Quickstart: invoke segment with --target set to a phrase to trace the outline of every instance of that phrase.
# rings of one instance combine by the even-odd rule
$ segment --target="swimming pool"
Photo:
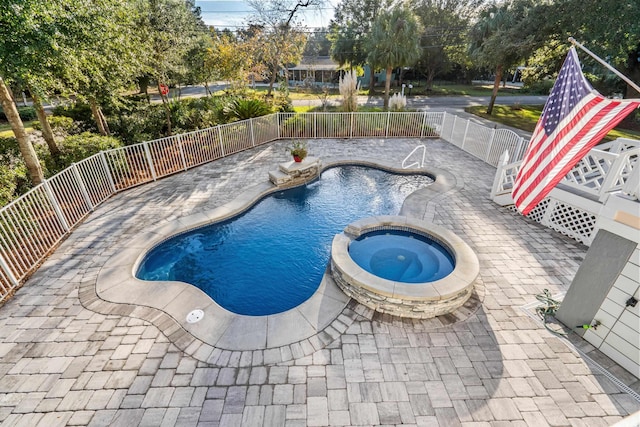
[[[182,281],[198,287],[224,308],[235,313],[254,316],[280,313],[301,304],[315,292],[324,274],[330,255],[332,238],[349,223],[361,217],[397,213],[407,195],[433,182],[430,177],[422,175],[401,175],[361,166],[341,166],[325,170],[320,179],[304,186],[286,190],[267,196],[245,213],[232,219],[180,234],[158,245],[145,256],[136,273],[138,279],[164,281]]]

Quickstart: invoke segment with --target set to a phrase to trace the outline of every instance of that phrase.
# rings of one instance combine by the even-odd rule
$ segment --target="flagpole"
[[[580,43],[576,41],[573,37],[569,37],[568,41],[582,49],[584,51],[608,69],[614,73],[618,76],[637,91],[640,92],[640,86],[639,86],[617,70],[609,64],[600,58]]]

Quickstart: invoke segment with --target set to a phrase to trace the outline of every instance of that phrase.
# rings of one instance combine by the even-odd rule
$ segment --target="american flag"
[[[607,99],[594,90],[582,73],[575,47],[572,47],[562,67],[531,138],[512,191],[512,197],[517,208],[523,215],[527,215],[584,156],[613,128],[640,104],[639,100],[628,101]]]

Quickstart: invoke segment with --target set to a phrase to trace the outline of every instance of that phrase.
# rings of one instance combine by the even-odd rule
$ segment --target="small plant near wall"
[[[294,141],[291,146],[287,147],[287,151],[293,156],[295,162],[301,162],[307,155],[307,145],[305,141]]]

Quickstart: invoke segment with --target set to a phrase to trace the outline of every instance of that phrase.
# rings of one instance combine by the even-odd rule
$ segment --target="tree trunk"
[[[271,76],[269,85],[267,93],[267,97],[271,96],[274,84],[276,80],[277,76],[277,71],[273,70],[272,70],[272,74]]]
[[[167,136],[171,136],[172,134],[171,112],[168,103],[167,97],[164,95],[162,95],[161,84],[160,79],[157,79],[157,81],[158,91],[161,97],[165,111],[165,115],[167,122]]]
[[[210,96],[212,95],[212,93],[209,87],[208,82],[207,83],[205,80],[204,85],[206,92],[207,95]]]
[[[95,98],[91,97],[89,99],[89,103],[92,113],[95,122],[101,135],[108,136],[108,132],[105,126],[101,112]]]
[[[104,128],[108,137],[110,134],[110,130],[106,117],[103,112],[100,106],[98,104],[98,112]]]
[[[34,149],[26,132],[22,121],[4,80],[0,76],[0,102],[10,124],[14,134],[18,142],[19,148],[26,165],[30,178],[34,186],[41,184],[44,180],[43,172]]]
[[[374,69],[372,65],[370,65],[370,72],[369,89],[369,93],[371,96],[374,92],[375,88],[375,76]]]
[[[495,102],[498,92],[503,72],[503,65],[497,65],[493,89],[488,108],[487,109],[487,114],[491,116],[494,106]]]
[[[390,89],[391,81],[392,69],[391,67],[387,67],[386,72],[385,88],[384,99],[384,103],[383,107],[386,112],[389,108],[389,103]]]
[[[31,94],[34,107],[40,124],[41,124],[43,137],[44,138],[51,153],[54,158],[58,158],[60,155],[60,151],[55,141],[52,129],[47,119],[46,113],[38,96],[30,89]]]

